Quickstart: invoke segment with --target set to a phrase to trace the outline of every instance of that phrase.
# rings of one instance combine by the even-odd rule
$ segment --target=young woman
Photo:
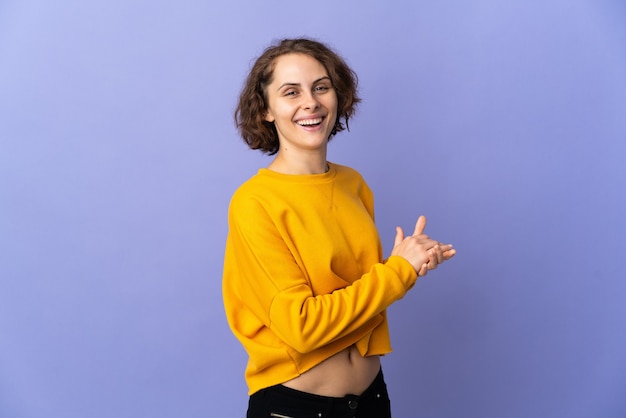
[[[230,327],[249,355],[246,376],[250,397],[247,417],[390,417],[390,404],[378,357],[391,351],[386,313],[386,307],[404,296],[416,280],[456,254],[451,245],[444,245],[424,234],[425,218],[419,216],[413,235],[405,237],[401,228],[397,227],[394,247],[389,258],[383,261],[380,241],[374,221],[373,194],[357,171],[327,160],[327,143],[334,135],[346,128],[358,102],[356,76],[343,59],[323,44],[309,39],[289,39],[271,46],[257,59],[245,83],[235,115],[236,123],[249,147],[275,156],[272,162],[241,186],[233,195],[229,209],[229,232],[226,245],[223,284],[224,304]]]

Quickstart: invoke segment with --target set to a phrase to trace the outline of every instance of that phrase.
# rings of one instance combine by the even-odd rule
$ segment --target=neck
[[[311,153],[299,153],[301,154],[290,153],[281,149],[278,152],[275,158],[268,167],[271,170],[285,174],[307,175],[314,174],[322,174],[328,171],[329,167],[326,158],[326,152],[321,150]]]

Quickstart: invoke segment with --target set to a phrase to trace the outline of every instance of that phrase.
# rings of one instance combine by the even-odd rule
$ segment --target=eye
[[[330,88],[329,86],[325,85],[318,85],[320,86],[316,86],[314,90],[317,92],[324,92],[329,90]]]
[[[293,97],[297,95],[298,93],[297,91],[293,89],[288,89],[290,90],[287,90],[282,94],[286,97]]]

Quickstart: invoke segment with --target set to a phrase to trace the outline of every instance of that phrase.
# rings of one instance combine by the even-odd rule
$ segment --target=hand
[[[450,244],[444,244],[432,239],[423,233],[426,225],[426,217],[420,216],[416,223],[413,235],[405,238],[402,228],[396,226],[396,234],[394,244],[391,255],[396,255],[404,257],[415,269],[419,276],[425,276],[429,270],[433,270],[440,264],[454,256],[456,252]]]

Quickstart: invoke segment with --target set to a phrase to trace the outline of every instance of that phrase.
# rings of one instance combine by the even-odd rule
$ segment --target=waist
[[[379,373],[381,369],[379,356],[362,357],[355,346],[350,346],[322,362],[301,375],[282,384],[285,387],[316,395],[332,397],[342,397],[348,395],[361,395],[370,385]]]
[[[380,370],[374,379],[362,394],[358,395],[349,394],[341,397],[333,397],[317,395],[289,388],[279,384],[261,390],[250,396],[248,412],[249,416],[267,416],[284,417],[317,416],[354,416],[362,411],[381,418],[390,417],[389,402],[388,394],[382,371]]]

